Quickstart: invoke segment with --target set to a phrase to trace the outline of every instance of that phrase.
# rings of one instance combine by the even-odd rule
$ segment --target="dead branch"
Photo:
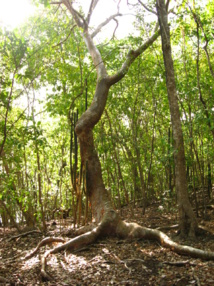
[[[168,261],[161,263],[164,264],[165,264],[179,267],[189,265],[194,266],[198,265],[196,263],[189,261],[191,260],[188,260],[184,261],[178,261],[172,262]]]
[[[118,20],[116,19],[113,20],[116,22],[116,26],[113,32],[112,40],[113,39],[115,38],[115,34],[117,29],[119,25]]]
[[[179,225],[177,224],[169,226],[161,226],[154,229],[156,229],[162,231],[164,230],[165,231],[169,230],[178,229]]]

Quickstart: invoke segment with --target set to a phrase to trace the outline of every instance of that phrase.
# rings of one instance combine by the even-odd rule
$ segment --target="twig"
[[[148,7],[143,3],[141,2],[143,1],[139,0],[138,1],[147,11],[156,15],[158,14],[153,10]]]
[[[115,23],[116,21],[116,26],[113,33],[112,39],[116,38],[115,37],[115,34],[117,29],[119,25],[118,21],[116,20],[118,19],[114,19]]]
[[[117,14],[112,15],[109,17],[103,22],[99,25],[98,26],[95,31],[91,34],[92,39],[93,38],[99,33],[102,28],[108,24],[111,20],[116,19],[114,18],[118,16],[122,16],[122,15],[121,13],[117,13]]]
[[[178,261],[172,262],[168,261],[161,263],[164,264],[165,264],[179,267],[189,265],[194,266],[198,265],[196,263],[189,261],[191,260],[188,260],[184,261]]]

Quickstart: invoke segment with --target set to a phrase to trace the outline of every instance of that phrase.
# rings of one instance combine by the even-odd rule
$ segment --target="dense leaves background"
[[[23,220],[33,224],[41,221],[41,216],[51,217],[53,210],[57,208],[72,209],[72,215],[76,212],[77,199],[71,184],[71,168],[77,158],[77,177],[81,170],[79,150],[75,149],[74,134],[75,116],[80,116],[86,108],[86,100],[90,106],[96,83],[96,77],[93,66],[79,32],[66,12],[50,5],[49,9],[43,9],[26,24],[12,31],[0,30],[0,49],[1,53],[0,72],[0,146],[1,155],[0,168],[0,216],[4,226],[13,221],[19,222]],[[101,162],[105,184],[110,193],[115,206],[119,208],[129,204],[132,208],[136,203],[145,206],[155,200],[168,209],[175,206],[176,200],[171,126],[160,40],[157,40],[150,49],[134,62],[127,76],[110,90],[106,110],[95,129],[95,142]],[[199,0],[192,6],[184,1],[178,5],[170,15],[172,48],[175,67],[177,89],[184,134],[189,195],[193,197],[192,204],[199,210],[196,190],[203,190],[203,200],[202,213],[206,216],[206,200],[212,196],[214,119],[213,31],[214,1],[207,1],[206,7],[202,11]],[[149,32],[156,24],[151,21],[146,23],[144,18],[148,13],[141,5],[135,7],[136,17],[134,29],[139,32],[139,36],[130,35],[123,39],[106,40],[98,45],[109,70],[113,72],[119,68],[130,48],[137,48],[148,36]],[[87,199],[82,195],[82,215],[86,211]]]

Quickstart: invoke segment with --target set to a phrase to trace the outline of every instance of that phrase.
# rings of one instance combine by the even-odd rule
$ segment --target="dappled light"
[[[36,265],[37,267],[39,263],[39,259],[38,257],[34,257],[28,260],[29,261],[24,262],[21,268],[22,271],[27,271],[31,270],[31,269],[36,267]]]
[[[0,284],[15,286],[54,285],[176,285],[213,285],[214,257],[214,184],[214,151],[213,147],[214,133],[214,84],[213,39],[214,0],[204,1],[202,10],[200,1],[155,1],[85,0],[73,1],[67,0],[53,1],[49,0],[21,1],[0,1],[0,245]],[[19,15],[23,21],[17,22]]]
[[[164,248],[158,243],[154,241],[143,240],[127,241],[114,238],[100,239],[96,244],[91,245],[79,250],[75,253],[68,250],[60,253],[50,255],[47,260],[47,269],[50,275],[54,277],[56,285],[73,285],[77,284],[86,285],[92,285],[97,283],[99,285],[109,285],[113,284],[120,285],[160,285],[160,283],[165,283],[179,285],[178,283],[196,283],[198,277],[201,283],[209,286],[213,285],[213,277],[214,263],[193,259],[176,254],[171,251]],[[18,285],[48,285],[48,282],[44,282],[39,274],[40,268],[40,256],[51,247],[47,245],[42,247],[39,253],[27,260],[20,259],[27,253],[32,252],[41,238],[39,235],[22,237],[9,241],[9,238],[15,234],[10,232],[4,233],[1,230],[0,235],[1,246],[5,249],[1,254],[1,271],[0,276],[4,275],[12,280],[15,279]],[[170,224],[171,220],[175,220],[175,216],[172,215],[171,219],[167,220],[162,216],[158,218],[155,205],[148,208],[147,218],[137,218],[138,222],[147,226],[154,225],[159,225],[166,226]],[[208,235],[201,237],[199,241],[190,243],[196,247],[213,250],[213,236]],[[209,226],[214,232],[214,225],[209,222],[201,221],[204,226]],[[124,208],[124,219],[128,218],[130,214],[129,208]],[[176,230],[170,230],[172,237],[176,234]],[[135,212],[136,217],[141,210],[137,208]]]

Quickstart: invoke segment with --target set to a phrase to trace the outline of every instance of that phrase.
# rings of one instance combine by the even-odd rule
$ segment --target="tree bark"
[[[108,75],[106,68],[101,55],[94,43],[93,38],[100,29],[108,23],[112,19],[113,19],[120,14],[116,14],[100,24],[97,30],[91,35],[90,35],[88,27],[91,14],[98,1],[92,1],[91,8],[88,15],[85,19],[74,9],[71,2],[67,0],[63,0],[62,2],[70,12],[79,28],[83,30],[83,36],[97,73],[97,79],[96,88],[93,100],[89,108],[85,111],[76,124],[75,131],[79,141],[80,147],[81,161],[82,165],[87,165],[88,182],[87,183],[87,190],[94,220],[98,223],[102,220],[105,215],[113,211],[113,207],[107,191],[106,190],[103,181],[100,162],[94,145],[93,133],[93,129],[100,119],[103,113],[105,108],[109,90],[111,86],[121,80],[127,73],[132,62],[149,47],[151,46],[154,41],[158,38],[159,32],[157,31],[141,46],[135,51],[131,50],[128,54],[126,59],[120,70],[112,76]]]
[[[62,0],[62,2],[68,9],[71,13],[78,26],[83,29],[83,35],[97,72],[97,82],[95,94],[91,105],[80,118],[77,123],[75,129],[80,144],[81,164],[87,166],[87,192],[91,205],[92,213],[97,226],[90,231],[87,229],[81,231],[78,236],[65,243],[46,252],[41,259],[41,275],[47,279],[52,279],[46,271],[46,260],[49,255],[69,248],[71,250],[79,249],[96,241],[99,237],[108,236],[115,236],[123,238],[138,238],[155,239],[159,241],[161,245],[165,246],[178,253],[206,259],[214,259],[214,253],[204,251],[190,247],[180,245],[174,242],[166,235],[159,231],[142,227],[135,223],[127,223],[122,220],[113,208],[111,201],[106,190],[103,182],[100,162],[94,144],[93,133],[93,129],[101,117],[105,107],[109,90],[111,86],[120,80],[124,77],[133,61],[151,45],[157,38],[159,34],[158,31],[139,48],[137,50],[129,52],[126,60],[119,71],[112,76],[108,75],[106,69],[99,51],[95,46],[91,37],[88,32],[88,26],[91,14],[98,1],[92,0],[88,16],[84,19],[80,14],[73,9],[72,4],[69,0]],[[45,245],[47,241],[43,240],[32,254],[35,254],[41,245]]]
[[[178,202],[179,220],[179,226],[181,235],[189,234],[189,236],[194,236],[197,229],[197,221],[188,197],[187,187],[185,159],[185,155],[183,137],[180,115],[175,80],[173,62],[171,50],[170,37],[170,31],[169,29],[167,12],[165,2],[164,0],[157,0],[156,3],[157,10],[159,23],[161,34],[163,55],[166,74],[166,81],[172,126],[173,130],[174,148],[175,171],[176,183],[176,189]]]
[[[110,199],[104,185],[102,177],[101,165],[94,145],[93,133],[92,130],[94,126],[99,120],[101,116],[104,109],[107,97],[109,86],[105,83],[105,79],[97,82],[97,86],[94,99],[91,105],[88,110],[84,113],[77,123],[75,129],[77,136],[79,140],[82,165],[85,165],[87,162],[87,191],[91,205],[93,217],[97,223],[101,221],[104,213],[109,211],[112,207]]]

